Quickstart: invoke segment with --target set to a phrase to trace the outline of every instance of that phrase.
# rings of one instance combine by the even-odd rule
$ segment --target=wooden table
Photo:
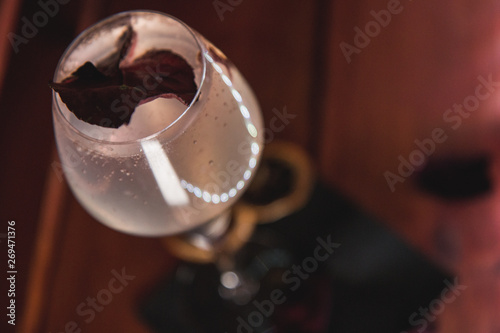
[[[410,243],[469,286],[467,293],[449,306],[440,319],[444,333],[469,332],[489,333],[499,330],[500,289],[496,273],[500,256],[497,200],[498,190],[465,202],[446,202],[416,189],[412,177],[396,183],[394,193],[383,175],[388,171],[397,173],[401,157],[408,158],[418,147],[414,141],[433,137],[433,129],[443,129],[447,139],[437,143],[431,157],[485,153],[492,157],[491,177],[493,186],[498,183],[497,158],[498,99],[495,90],[455,131],[443,117],[446,110],[477,92],[478,76],[498,78],[497,44],[499,4],[492,0],[477,3],[471,0],[438,3],[385,1],[225,1],[150,1],[143,2],[142,7],[170,13],[198,30],[228,55],[236,64],[254,88],[261,102],[266,125],[283,109],[296,116],[283,131],[274,133],[272,139],[292,141],[307,149],[316,163],[320,180],[338,188],[378,217]],[[88,216],[74,199],[58,172],[51,125],[51,96],[47,84],[64,49],[76,34],[92,23],[115,12],[137,8],[133,1],[60,1],[57,12],[34,35],[14,48],[6,37],[0,42],[1,122],[0,152],[3,158],[0,191],[3,221],[17,220],[18,277],[18,332],[70,332],[80,328],[85,332],[147,332],[146,328],[133,314],[136,301],[172,269],[174,261],[164,250],[159,240],[131,237],[107,229]],[[44,9],[36,2],[6,0],[1,5],[0,33],[7,35],[11,32],[23,37],[23,25]],[[123,270],[134,278],[98,316],[86,323],[78,313],[78,306],[108,287],[115,273]]]

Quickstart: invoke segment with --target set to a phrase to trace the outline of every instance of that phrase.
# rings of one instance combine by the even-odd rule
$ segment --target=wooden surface
[[[9,156],[11,162],[2,166],[9,177],[2,179],[2,213],[7,214],[6,219],[15,219],[19,225],[19,248],[24,249],[17,257],[23,264],[23,273],[18,283],[24,287],[18,296],[18,332],[60,332],[80,328],[84,332],[148,332],[135,313],[136,304],[161,279],[170,274],[175,262],[165,251],[159,240],[127,236],[108,229],[92,219],[74,199],[59,173],[52,135],[50,90],[46,88],[60,55],[75,35],[88,25],[115,12],[138,8],[121,1],[74,1],[59,7],[59,12],[25,45],[20,45],[18,54],[12,53],[0,103],[2,112],[7,118],[2,125],[2,156]],[[261,1],[245,2],[224,13],[224,20],[220,19],[211,1],[198,2],[194,5],[181,1],[145,1],[141,7],[170,13],[200,31],[231,58],[255,89],[262,106],[266,127],[274,116],[273,109],[281,111],[286,108],[288,113],[296,116],[284,130],[268,138],[268,142],[283,139],[314,148],[316,131],[311,127],[320,111],[310,112],[310,105],[318,103],[311,95],[315,88],[318,39],[315,35],[321,6],[313,2],[290,4],[285,1]],[[122,268],[135,277],[121,293],[114,295],[113,301],[91,320],[78,312],[77,307],[89,297],[96,297],[101,290],[106,289],[114,271],[121,272]],[[26,1],[19,16],[30,18],[40,10],[36,3]],[[22,98],[26,91],[35,92],[33,98]],[[15,32],[22,34],[22,22],[20,22]]]
[[[498,62],[498,3],[492,0],[477,2],[466,0],[431,3],[419,1],[401,2],[401,11],[362,48],[348,62],[340,47],[342,42],[354,44],[355,29],[373,20],[371,12],[386,9],[390,1],[242,1],[220,19],[211,1],[190,2],[176,1],[142,1],[141,7],[171,13],[199,31],[227,54],[250,82],[261,102],[266,126],[274,116],[273,108],[297,115],[284,130],[272,137],[298,143],[310,152],[318,168],[320,180],[338,188],[395,230],[411,244],[460,278],[469,288],[463,297],[448,306],[441,319],[441,332],[493,333],[500,329],[499,312],[500,289],[497,275],[500,253],[497,203],[500,195],[495,191],[483,197],[460,203],[448,203],[418,191],[410,179],[396,184],[394,193],[383,176],[386,171],[397,172],[399,156],[408,157],[416,148],[414,141],[428,139],[435,128],[443,128],[448,136],[432,155],[469,154],[486,151],[493,157],[491,176],[494,185],[498,184],[497,130],[499,123],[497,94],[493,94],[455,131],[443,119],[443,112],[475,92],[478,75],[500,77]],[[138,8],[133,1],[84,1],[74,0],[59,7],[59,11],[18,53],[0,54],[6,70],[0,97],[1,130],[0,150],[3,160],[0,187],[2,220],[15,219],[18,223],[18,259],[23,273],[20,277],[18,332],[61,332],[74,321],[83,332],[147,332],[146,328],[134,314],[135,305],[161,278],[171,273],[175,262],[163,249],[159,240],[131,237],[107,229],[88,216],[74,199],[53,164],[56,160],[52,133],[50,91],[46,86],[65,47],[88,24],[118,11]],[[78,305],[106,289],[115,269],[136,277],[88,324],[76,309]],[[40,8],[36,2],[26,1],[16,16],[31,19]],[[22,32],[22,20],[15,29],[8,27],[11,21],[2,20],[1,31]],[[6,1],[1,8],[10,8],[8,18],[15,14],[16,2]]]
[[[500,10],[499,3],[494,1],[442,1],[438,3],[401,1],[386,26],[372,32],[366,46],[359,41],[359,52],[351,55],[349,64],[339,45],[344,41],[354,46],[355,28],[366,29],[366,25],[376,20],[371,12],[387,11],[390,1],[361,1],[335,1],[329,38],[327,87],[320,156],[322,174],[347,194],[379,217],[411,243],[458,278],[458,282],[469,287],[463,295],[445,309],[440,322],[440,332],[497,332],[500,328],[499,276],[500,246],[498,175],[498,157],[499,93],[496,88],[476,107],[460,116],[461,123],[451,121],[444,115],[455,105],[460,105],[477,95],[478,77],[491,78],[496,82],[500,79],[500,70],[498,52],[500,32],[497,18]],[[449,156],[469,157],[479,153],[487,154],[493,160],[487,171],[493,189],[485,195],[462,201],[446,201],[418,190],[412,176],[405,177],[391,189],[384,175],[387,171],[397,174],[401,156],[407,160],[420,147],[414,142],[432,138],[432,131],[437,128],[442,130],[447,139],[434,142],[435,150],[428,155],[427,161]],[[486,93],[485,86],[479,92]]]

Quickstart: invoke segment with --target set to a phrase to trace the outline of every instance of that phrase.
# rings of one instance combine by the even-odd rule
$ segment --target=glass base
[[[422,306],[431,302],[442,291],[444,279],[449,278],[380,224],[364,214],[362,210],[336,193],[318,184],[313,190],[311,200],[304,208],[273,223],[257,225],[250,239],[235,256],[236,271],[252,284],[251,296],[246,298],[243,291],[239,290],[239,295],[227,297],[232,279],[224,287],[219,268],[212,263],[202,264],[180,261],[174,275],[169,277],[141,302],[139,309],[142,318],[154,332],[244,333],[261,332],[311,333],[328,332],[342,333],[361,332],[381,333],[409,331],[418,327],[411,327],[409,317]],[[319,245],[330,242],[340,244],[328,257],[325,250],[317,250]]]

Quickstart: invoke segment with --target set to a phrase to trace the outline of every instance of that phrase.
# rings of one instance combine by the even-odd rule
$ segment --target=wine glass
[[[214,234],[218,236],[228,227],[231,217],[231,208],[248,186],[257,168],[263,147],[263,133],[262,118],[258,103],[250,87],[235,66],[215,47],[198,33],[182,22],[168,15],[152,11],[130,11],[113,15],[89,28],[79,35],[64,53],[55,71],[54,82],[60,82],[72,74],[87,61],[97,64],[117,52],[117,41],[131,27],[136,34],[129,61],[136,59],[151,50],[168,50],[180,56],[192,67],[197,90],[189,105],[184,105],[175,98],[159,98],[143,103],[137,107],[128,124],[113,128],[88,123],[77,118],[62,100],[60,94],[53,92],[53,117],[57,146],[66,179],[76,198],[95,219],[115,230],[139,236],[166,236],[196,230],[207,236],[205,240],[195,239],[200,245]],[[136,88],[137,98],[160,78],[153,65],[150,69],[151,76]],[[111,111],[119,110],[118,106],[129,101],[122,96],[110,105]]]

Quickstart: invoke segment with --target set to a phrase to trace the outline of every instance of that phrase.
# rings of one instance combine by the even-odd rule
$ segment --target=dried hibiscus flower
[[[134,60],[130,60],[136,41],[136,35],[130,26],[118,40],[117,46],[118,52],[112,54],[98,64],[87,62],[82,65],[68,77],[64,79],[60,83],[50,82],[49,86],[57,92],[70,111],[74,113],[77,118],[88,123],[105,127],[116,128],[129,123],[133,112],[137,106],[160,97],[165,98],[176,98],[186,105],[191,103],[196,93],[197,89],[192,68],[185,59],[169,50],[151,50]]]

